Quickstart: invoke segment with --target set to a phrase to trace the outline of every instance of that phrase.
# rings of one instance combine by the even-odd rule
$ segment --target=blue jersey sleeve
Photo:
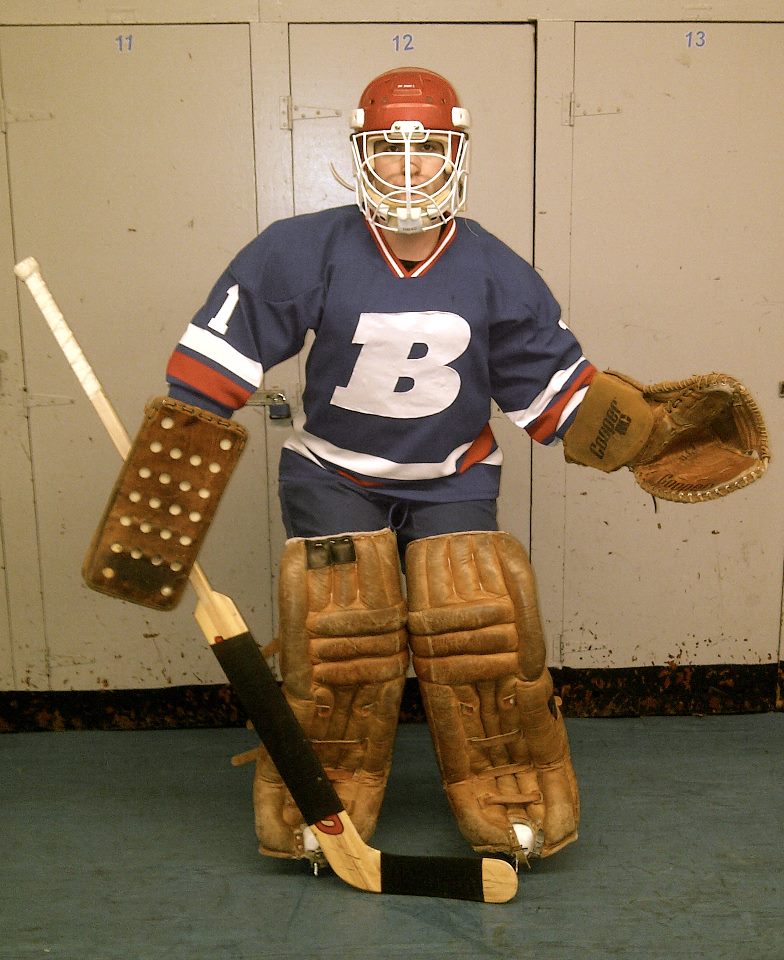
[[[166,374],[171,395],[227,416],[243,405],[260,386],[266,370],[301,351],[308,329],[317,325],[321,306],[323,281],[317,272],[319,235],[298,219],[274,223],[242,250],[213,287],[206,301],[191,321],[170,358]]]
[[[491,310],[496,318],[490,327],[490,367],[492,396],[502,411],[537,442],[551,444],[561,439],[573,420],[580,402],[596,371],[584,355],[580,344],[561,318],[559,305],[547,285],[532,267],[500,243],[492,256],[494,275],[491,295],[495,300]]]

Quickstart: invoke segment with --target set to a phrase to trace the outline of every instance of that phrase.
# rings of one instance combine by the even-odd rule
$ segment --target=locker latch
[[[291,419],[291,405],[283,390],[274,386],[273,388],[257,390],[246,403],[247,406],[263,406],[267,407],[270,420],[282,420]]]

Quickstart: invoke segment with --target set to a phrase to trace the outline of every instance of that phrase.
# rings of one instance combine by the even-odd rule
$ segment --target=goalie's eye
[[[443,143],[437,140],[428,140],[417,142],[415,141],[411,143],[411,154],[439,155],[445,155],[445,147]],[[388,141],[382,139],[375,141],[373,147],[373,154],[401,154],[405,152],[405,145],[403,141]]]

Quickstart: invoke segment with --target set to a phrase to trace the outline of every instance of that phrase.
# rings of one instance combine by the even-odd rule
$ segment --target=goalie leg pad
[[[281,667],[284,694],[317,753],[360,835],[367,841],[375,829],[390,769],[400,704],[409,660],[406,628],[406,607],[402,596],[396,539],[390,530],[322,538],[297,538],[287,542],[282,559],[279,590]],[[254,808],[261,853],[275,856],[300,858],[315,856],[307,848],[302,817],[266,752],[261,748],[254,783]]]
[[[156,398],[146,406],[144,420],[127,457],[81,569],[87,585],[101,593],[157,609],[168,610],[176,606],[186,588],[189,575],[223,493],[247,440],[245,427],[206,411],[170,398]]]
[[[406,565],[409,588],[409,630],[414,663],[446,792],[461,831],[477,852],[503,852],[524,859],[530,856],[547,856],[576,839],[579,820],[579,797],[564,723],[545,662],[545,647],[537,606],[533,574],[524,548],[511,536],[502,532],[448,534],[413,542],[407,549]],[[529,827],[535,839],[531,847],[523,850],[514,829],[515,823]]]

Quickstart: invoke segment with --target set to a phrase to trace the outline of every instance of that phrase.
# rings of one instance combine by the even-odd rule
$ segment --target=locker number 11
[[[133,35],[118,35],[115,40],[119,53],[131,52],[133,48]]]

